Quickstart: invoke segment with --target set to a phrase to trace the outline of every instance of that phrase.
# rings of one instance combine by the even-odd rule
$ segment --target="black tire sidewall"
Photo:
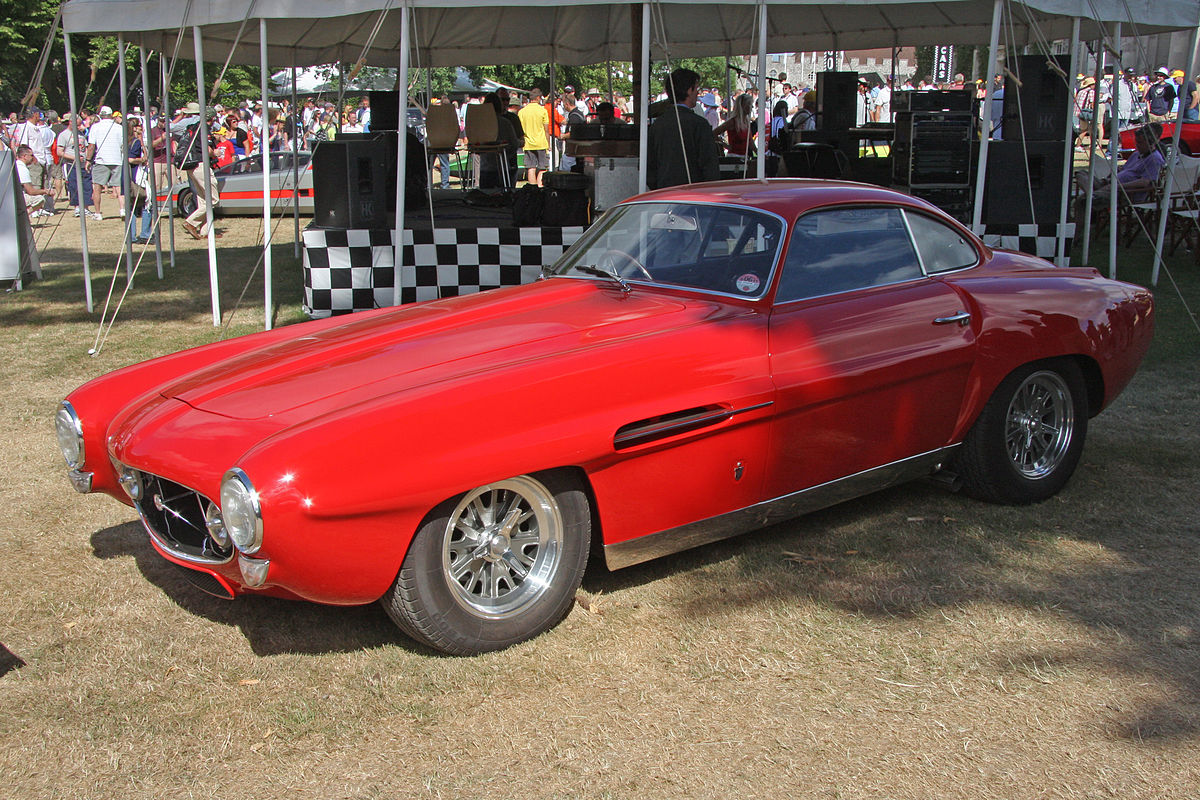
[[[963,464],[964,491],[969,495],[990,501],[1011,504],[1025,504],[1041,502],[1058,493],[1070,479],[1080,459],[1086,436],[1088,409],[1085,384],[1079,367],[1073,360],[1061,359],[1024,365],[1007,376],[992,395],[964,443]],[[1032,374],[1051,371],[1061,377],[1070,394],[1074,415],[1074,422],[1071,441],[1061,461],[1049,475],[1034,479],[1020,473],[1008,455],[1005,440],[1008,409],[1017,391]]]
[[[520,614],[508,618],[492,620],[479,617],[465,610],[455,598],[443,574],[442,551],[445,529],[462,495],[450,499],[436,506],[425,519],[414,537],[396,580],[382,601],[389,614],[405,632],[420,642],[452,655],[471,655],[505,648],[538,635],[557,624],[569,611],[582,578],[590,546],[591,511],[587,494],[575,479],[557,472],[530,475],[546,486],[559,506],[563,520],[563,543],[557,570],[548,589]]]
[[[197,200],[195,194],[189,189],[184,189],[179,192],[178,199],[178,209],[181,216],[186,217],[195,211],[198,206]]]

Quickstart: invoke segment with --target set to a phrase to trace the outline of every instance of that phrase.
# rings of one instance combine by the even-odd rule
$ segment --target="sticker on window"
[[[735,283],[737,290],[743,293],[749,294],[757,292],[761,284],[759,277],[752,273],[747,273],[738,277]]]

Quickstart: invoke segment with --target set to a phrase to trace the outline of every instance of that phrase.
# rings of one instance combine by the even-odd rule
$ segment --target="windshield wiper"
[[[617,274],[615,270],[611,271],[603,269],[593,265],[573,265],[575,270],[600,277],[609,278],[618,283],[624,293],[629,293],[631,288],[624,278]]]

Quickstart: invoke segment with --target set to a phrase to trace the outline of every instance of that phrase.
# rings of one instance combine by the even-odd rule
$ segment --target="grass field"
[[[680,797],[947,798],[1200,798],[1200,513],[1200,335],[1182,302],[1200,309],[1200,271],[1183,252],[1166,263],[1180,291],[1164,276],[1158,289],[1159,328],[1150,358],[1123,397],[1092,422],[1081,466],[1064,493],[1036,507],[988,506],[918,482],[763,531],[615,573],[595,570],[566,622],[538,640],[469,660],[437,656],[407,641],[378,607],[336,608],[255,598],[224,602],[197,592],[153,551],[131,510],[105,497],[74,494],[51,431],[54,405],[78,384],[121,365],[263,326],[257,219],[220,221],[221,295],[229,330],[212,327],[204,246],[180,235],[178,264],[159,282],[149,254],[99,355],[90,358],[119,245],[119,222],[89,226],[97,313],[84,311],[77,220],[39,230],[45,279],[0,299],[0,401],[4,406],[0,612],[0,794],[8,798],[676,798]],[[300,320],[301,278],[289,218],[280,226],[274,273],[277,324]],[[1148,253],[1122,250],[1121,278],[1148,282]]]

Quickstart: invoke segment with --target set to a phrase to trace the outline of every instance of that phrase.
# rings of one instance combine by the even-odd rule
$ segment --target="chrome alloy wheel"
[[[1058,373],[1050,371],[1038,371],[1029,375],[1015,392],[1007,410],[1005,426],[1005,445],[1010,461],[1019,474],[1028,479],[1039,479],[1053,473],[1069,452],[1075,429],[1075,412],[1071,393],[1066,383]]]
[[[466,494],[451,514],[444,533],[442,551],[443,574],[455,600],[472,615],[488,619],[500,619],[519,614],[546,591],[559,567],[564,537],[563,515],[552,493],[540,482],[526,475],[482,486]]]

